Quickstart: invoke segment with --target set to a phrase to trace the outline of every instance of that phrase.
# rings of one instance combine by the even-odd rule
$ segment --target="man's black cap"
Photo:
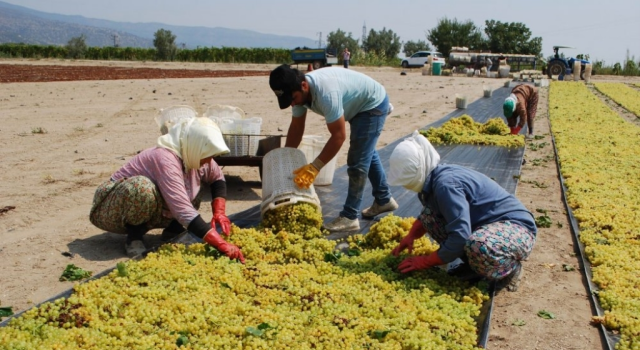
[[[269,82],[271,88],[277,96],[280,109],[285,109],[292,105],[292,93],[296,88],[299,83],[296,71],[286,64],[284,64],[271,71]]]

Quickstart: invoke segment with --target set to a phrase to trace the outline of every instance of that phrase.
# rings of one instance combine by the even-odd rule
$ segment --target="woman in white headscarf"
[[[157,146],[140,152],[96,189],[90,214],[90,220],[97,227],[110,232],[128,235],[125,246],[128,255],[132,257],[140,254],[146,250],[142,237],[151,229],[164,228],[162,235],[163,240],[169,240],[187,229],[232,259],[239,259],[244,263],[244,258],[239,248],[223,240],[216,230],[216,224],[220,226],[224,234],[228,235],[230,230],[230,222],[225,213],[226,199],[226,184],[223,173],[212,157],[229,152],[218,126],[208,118],[192,118],[179,122],[171,127],[165,135],[158,137]],[[207,183],[211,189],[213,218],[210,223],[205,222],[198,212],[200,201],[200,187]]]
[[[409,257],[402,261],[398,268],[403,273],[450,263],[458,258],[468,263],[468,267],[474,272],[491,280],[505,280],[508,290],[516,291],[521,275],[521,261],[528,257],[534,244],[537,231],[533,216],[516,197],[510,194],[487,176],[476,171],[457,165],[439,164],[440,156],[427,139],[416,131],[412,136],[402,141],[393,151],[390,160],[389,184],[402,186],[417,193],[423,209],[408,234],[392,252],[395,257],[407,248],[411,254],[414,240],[423,237],[427,232],[440,246],[438,251],[426,256]]]

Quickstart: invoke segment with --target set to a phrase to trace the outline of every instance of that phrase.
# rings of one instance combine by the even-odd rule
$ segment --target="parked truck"
[[[515,54],[509,54],[485,52],[461,51],[451,51],[448,62],[449,66],[454,67],[464,66],[467,68],[473,68],[475,69],[486,66],[486,59],[490,58],[492,62],[492,71],[498,71],[500,58],[506,59],[506,64],[510,65],[512,72],[527,69],[536,69],[537,56],[533,55]]]
[[[338,63],[338,60],[335,49],[325,48],[316,48],[314,49],[305,47],[301,48],[299,47],[291,51],[291,58],[295,64],[303,63],[312,65],[313,69],[321,68],[326,66],[330,66]]]

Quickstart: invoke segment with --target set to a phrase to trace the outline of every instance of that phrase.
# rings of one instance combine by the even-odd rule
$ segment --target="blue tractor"
[[[571,57],[567,58],[559,56],[559,48],[572,48],[565,46],[553,46],[554,54],[554,58],[550,59],[547,63],[546,71],[549,78],[552,78],[553,75],[558,76],[558,80],[563,80],[565,74],[573,74],[573,67],[576,60],[580,62],[581,68],[580,74],[580,78],[584,80],[584,73],[586,64],[591,63],[587,60],[582,59],[578,59]]]

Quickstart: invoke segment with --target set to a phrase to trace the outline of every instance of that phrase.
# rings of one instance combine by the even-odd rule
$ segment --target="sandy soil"
[[[291,112],[279,110],[264,73],[277,65],[245,65],[132,62],[92,62],[5,60],[0,65],[20,65],[74,67],[82,66],[213,71],[232,70],[242,71],[255,70],[257,76],[188,78],[159,78],[145,76],[138,79],[65,81],[61,82],[0,83],[0,156],[0,209],[13,206],[0,214],[0,306],[13,306],[15,312],[26,309],[72,287],[73,283],[57,281],[66,265],[72,263],[96,273],[112,267],[119,261],[127,259],[124,253],[122,236],[101,231],[89,222],[88,215],[95,188],[137,152],[154,145],[159,131],[154,119],[159,109],[178,104],[190,105],[202,113],[211,104],[227,104],[241,107],[249,116],[263,118],[262,134],[285,134]],[[538,209],[547,210],[554,223],[553,227],[540,230],[535,248],[525,267],[525,275],[519,293],[499,293],[495,299],[489,348],[502,349],[602,349],[599,330],[589,325],[592,310],[563,204],[549,131],[547,107],[547,91],[543,88],[535,128],[544,139],[535,141],[536,147],[528,147],[517,196],[533,213]],[[504,79],[423,76],[420,69],[411,69],[403,76],[400,68],[371,68],[353,67],[384,84],[395,108],[379,141],[381,147],[437,120],[454,110],[456,93],[465,94],[470,102],[483,96],[483,84],[502,89]],[[257,168],[235,166],[224,169],[229,185],[228,214],[234,213],[261,203],[261,186]],[[307,134],[328,135],[323,118],[312,116],[307,123]],[[555,313],[556,319],[546,320],[537,316],[539,309]],[[337,167],[346,164],[346,146],[338,154]],[[148,244],[158,244],[160,230],[149,234]],[[210,206],[202,205],[201,214],[206,218],[211,216]],[[577,270],[564,272],[563,265],[573,265]]]

